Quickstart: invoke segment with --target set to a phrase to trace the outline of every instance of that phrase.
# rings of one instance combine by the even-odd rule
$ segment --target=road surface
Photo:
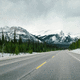
[[[64,50],[60,51],[54,51],[43,53],[30,56],[22,57],[13,59],[3,60],[1,61],[0,59],[0,80],[80,80],[80,56],[79,54],[75,54],[70,52],[67,50]]]

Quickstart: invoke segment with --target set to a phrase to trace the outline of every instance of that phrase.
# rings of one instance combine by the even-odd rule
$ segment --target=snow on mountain
[[[74,38],[70,36],[72,35],[67,34],[66,36],[63,32],[62,30],[60,33],[56,34],[52,34],[41,36],[34,36],[43,42],[45,42],[49,44],[54,44],[52,45],[56,44],[57,47],[62,48],[68,48],[71,43],[77,41],[78,39],[79,38],[75,37]]]
[[[21,34],[26,35],[24,32],[19,31],[15,33],[19,35]]]
[[[57,40],[55,36],[53,36],[52,39],[52,41],[56,41]]]
[[[79,39],[76,37],[72,38],[69,34],[67,35],[64,34],[62,30],[59,34],[53,34],[42,36],[38,36],[39,39],[48,43],[51,43],[56,44],[54,43],[58,44],[56,43],[61,44],[65,44],[63,43],[67,44],[71,44],[71,43],[76,41],[77,40]]]
[[[64,37],[64,34],[62,30],[59,35],[61,36],[59,37]]]
[[[36,38],[25,29],[24,29],[20,27],[13,26],[11,27],[6,26],[2,28],[0,28],[0,39],[2,36],[2,30],[3,32],[5,37],[9,39],[10,37],[10,39],[14,39],[14,30],[16,30],[16,39],[20,39],[19,38],[20,35],[23,41],[29,40],[34,41],[32,40],[37,41],[38,41],[42,42]]]

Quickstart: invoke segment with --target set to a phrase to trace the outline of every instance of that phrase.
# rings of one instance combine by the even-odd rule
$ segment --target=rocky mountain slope
[[[40,36],[34,36],[40,40],[49,44],[53,44],[53,45],[55,44],[59,47],[65,48],[63,47],[68,48],[71,43],[77,41],[79,39],[77,37],[73,38],[68,34],[69,35],[65,35],[62,30],[59,34],[53,34],[42,36],[38,35]]]
[[[4,34],[4,35],[7,39],[7,41],[10,37],[10,39],[14,39],[14,30],[16,30],[16,38],[18,41],[19,37],[20,35],[23,41],[29,40],[34,41],[32,40],[37,41],[41,41],[39,40],[34,36],[27,31],[28,30],[21,28],[23,27],[17,27],[15,26],[11,27],[5,26],[7,27],[0,28],[0,39],[2,36],[2,30]]]
[[[60,34],[53,34],[42,36],[34,36],[37,38],[41,40],[42,41],[44,41],[48,43],[61,44],[71,44],[71,43],[76,41],[77,40],[79,39],[77,37],[73,38],[69,35],[64,36],[66,35],[62,32],[64,31],[61,31]]]

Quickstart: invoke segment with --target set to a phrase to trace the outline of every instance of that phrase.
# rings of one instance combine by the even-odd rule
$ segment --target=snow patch
[[[56,41],[56,37],[54,35],[52,38],[52,41]]]
[[[77,53],[75,54],[80,54],[80,47],[79,49],[72,50],[69,52]]]
[[[23,32],[18,31],[17,33],[16,31],[16,34],[20,34],[27,35]]]
[[[39,54],[40,54],[42,53],[33,52],[32,54],[28,53],[19,53],[19,55],[7,53],[2,53],[4,54],[0,53],[0,60],[3,60],[15,58],[28,56]],[[2,58],[2,56],[3,56],[3,57]]]

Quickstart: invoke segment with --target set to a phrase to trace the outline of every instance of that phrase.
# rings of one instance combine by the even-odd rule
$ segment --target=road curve
[[[21,58],[21,57],[17,59],[4,60],[0,61],[0,80],[80,80],[80,55],[78,54],[71,53],[67,50],[64,50],[60,51],[54,51],[43,53],[30,56],[28,56]]]

